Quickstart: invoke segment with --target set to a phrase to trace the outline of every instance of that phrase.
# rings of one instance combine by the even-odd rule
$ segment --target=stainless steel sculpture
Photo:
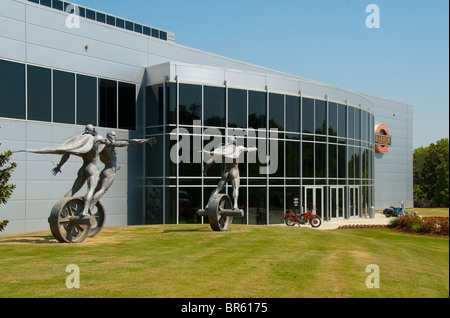
[[[60,172],[62,167],[73,154],[83,159],[83,163],[78,172],[77,177],[71,189],[53,207],[48,220],[52,234],[60,243],[73,243],[82,242],[85,238],[94,236],[100,232],[105,223],[105,209],[99,200],[111,186],[114,180],[116,171],[121,167],[117,167],[117,147],[125,147],[145,143],[152,145],[156,142],[154,138],[146,139],[117,140],[115,132],[109,132],[106,139],[99,135],[92,125],[87,125],[83,135],[74,137],[66,141],[60,146],[46,148],[38,150],[21,150],[17,152],[28,152],[42,154],[58,154],[63,156],[58,165],[50,171],[56,176]],[[87,185],[87,193],[81,197],[73,197],[85,184]],[[99,160],[106,165],[99,175]]]
[[[243,146],[238,146],[237,141],[235,137],[229,137],[227,145],[216,148],[213,152],[203,151],[206,155],[210,156],[203,171],[205,177],[207,174],[207,170],[217,161],[224,163],[224,170],[220,181],[216,188],[211,194],[205,209],[198,210],[197,213],[200,216],[207,216],[213,231],[227,231],[230,227],[234,217],[244,218],[244,211],[238,208],[238,203],[240,180],[238,161],[239,157],[244,153],[257,151],[256,147],[247,148]],[[219,194],[228,182],[231,182],[233,190],[233,205],[227,194]]]

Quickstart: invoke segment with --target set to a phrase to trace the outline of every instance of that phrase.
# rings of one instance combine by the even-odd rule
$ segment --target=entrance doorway
[[[306,186],[304,189],[304,199],[303,212],[313,211],[323,219],[325,219],[324,211],[325,213],[324,205],[323,186]]]
[[[330,220],[342,220],[347,217],[346,213],[345,194],[345,187],[341,186],[334,186],[330,187],[330,200],[329,204],[330,210],[329,208],[330,214]]]
[[[349,218],[353,218],[360,217],[360,191],[359,186],[350,186],[349,189]]]

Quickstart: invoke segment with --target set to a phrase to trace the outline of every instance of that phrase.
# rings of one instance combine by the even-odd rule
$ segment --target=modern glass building
[[[404,200],[406,206],[412,206],[412,106],[230,59],[177,44],[173,33],[58,0],[3,0],[0,7],[0,151],[44,147],[58,144],[83,131],[84,125],[93,123],[102,135],[113,129],[120,138],[157,138],[156,146],[137,146],[119,149],[120,170],[111,189],[102,200],[107,212],[107,225],[183,223],[208,223],[195,212],[204,206],[220,179],[224,163],[217,163],[203,176],[204,159],[200,151],[224,144],[228,136],[235,136],[240,145],[258,147],[258,153],[244,155],[240,163],[241,185],[238,205],[245,211],[245,218],[234,222],[249,224],[281,224],[286,210],[314,210],[326,220],[364,217],[373,205],[377,210]],[[13,159],[19,164],[12,181],[18,186],[9,204],[0,207],[0,217],[10,220],[6,233],[48,229],[47,217],[54,203],[71,187],[81,162],[70,159],[63,173],[54,178],[49,171],[59,159],[56,155],[15,154]]]

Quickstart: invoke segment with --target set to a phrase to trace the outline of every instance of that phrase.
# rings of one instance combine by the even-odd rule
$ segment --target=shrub
[[[399,226],[400,222],[400,220],[398,218],[394,218],[390,220],[389,225],[390,228],[395,228]]]
[[[415,224],[410,228],[411,230],[412,231],[417,233],[422,232],[422,224]]]

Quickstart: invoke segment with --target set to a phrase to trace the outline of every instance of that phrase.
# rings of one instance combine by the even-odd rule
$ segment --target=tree
[[[432,143],[427,148],[420,147],[414,151],[414,197],[416,201],[425,200],[431,200],[437,206],[449,206],[449,142],[448,138],[444,138],[436,142],[436,144]]]
[[[0,204],[6,204],[8,200],[12,194],[14,189],[16,185],[8,183],[10,178],[13,171],[16,166],[16,162],[11,162],[10,159],[12,154],[10,150],[5,152],[0,152]],[[9,221],[5,220],[0,223],[0,232],[4,230],[8,222]]]

